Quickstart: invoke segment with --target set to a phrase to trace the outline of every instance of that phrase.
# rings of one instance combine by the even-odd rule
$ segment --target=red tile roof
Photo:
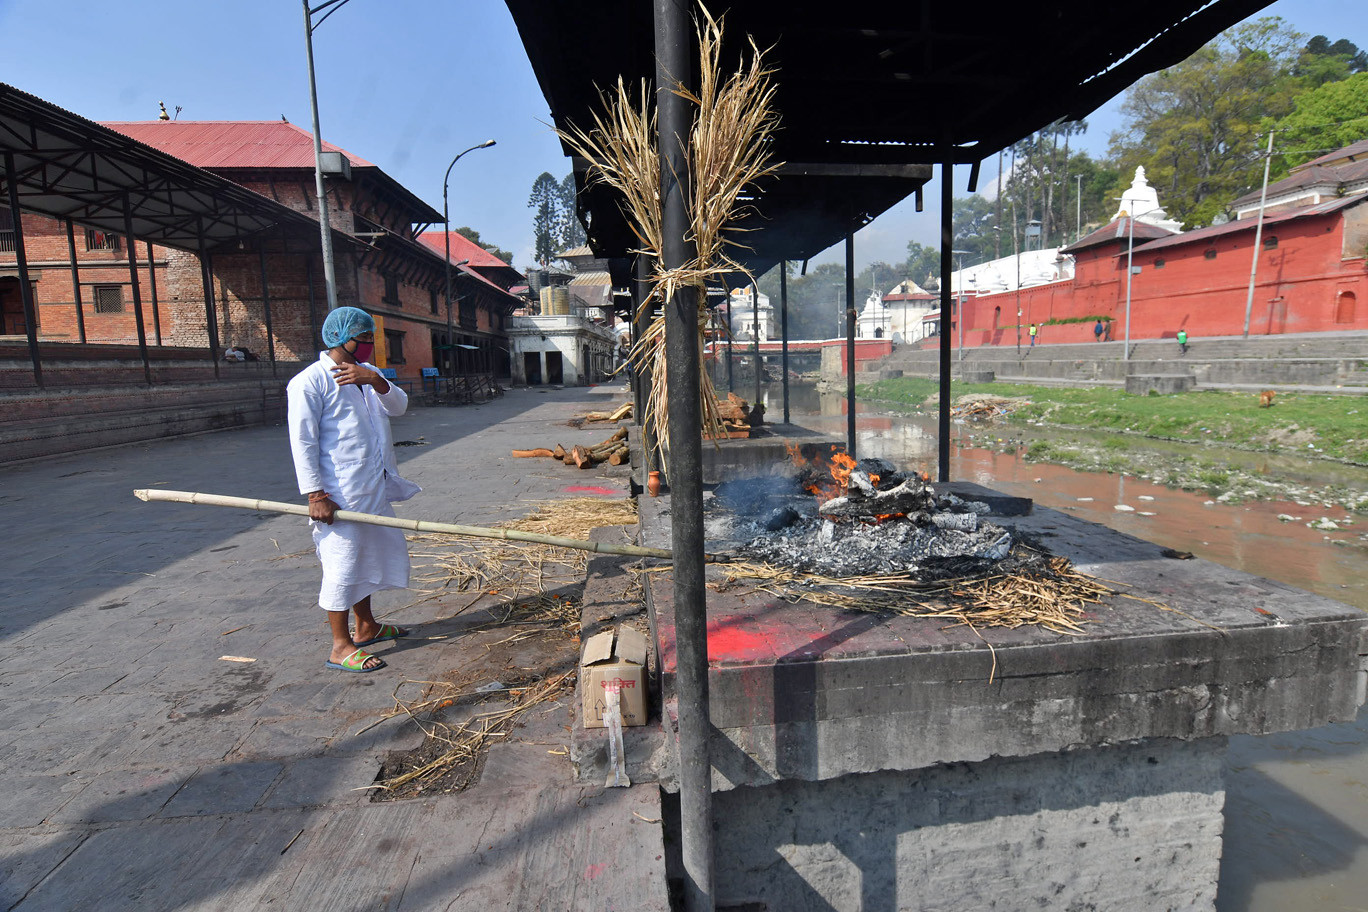
[[[313,133],[291,123],[280,121],[154,121],[103,122],[102,125],[198,167],[208,169],[245,168],[283,168],[314,169]],[[375,167],[372,163],[325,141],[324,150],[343,152],[355,167]]]
[[[458,262],[463,259],[469,259],[469,266],[477,268],[511,268],[508,264],[457,232],[453,231],[449,235],[452,262]],[[419,241],[441,255],[445,253],[445,232],[438,230],[424,232],[418,237]]]

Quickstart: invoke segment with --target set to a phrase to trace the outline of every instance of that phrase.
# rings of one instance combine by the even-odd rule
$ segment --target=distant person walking
[[[1030,347],[1034,347],[1036,340],[1038,329],[1037,324],[1031,323],[1029,326]]]
[[[1180,329],[1177,333],[1177,340],[1180,350],[1180,354],[1185,355],[1187,350],[1188,335],[1184,329]]]
[[[1095,338],[1095,341],[1102,342],[1105,332],[1105,325],[1103,321],[1099,319],[1096,323],[1093,330]]]

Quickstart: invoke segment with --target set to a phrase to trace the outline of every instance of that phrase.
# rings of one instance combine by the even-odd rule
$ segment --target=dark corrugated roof
[[[125,228],[122,198],[126,192],[132,210],[133,236],[178,249],[202,250],[281,224],[317,231],[317,221],[224,178],[6,84],[0,83],[0,150],[14,153],[21,208],[61,219],[69,218],[90,227],[123,235]]]
[[[1368,157],[1368,137],[1334,151],[1311,161],[1300,167],[1323,165],[1347,159],[1354,160]]]
[[[1114,241],[1123,242],[1132,236],[1128,218],[1122,217],[1092,232],[1073,244],[1062,249],[1061,253],[1072,253]],[[1137,219],[1134,224],[1133,237],[1137,240],[1150,240],[1167,237],[1176,234],[1168,229],[1148,224]]]
[[[1294,172],[1287,177],[1269,185],[1267,189],[1267,199],[1273,199],[1296,190],[1322,186],[1333,189],[1338,188],[1346,179],[1345,168],[1358,168],[1368,177],[1368,161],[1354,165],[1344,166],[1306,166]],[[1231,201],[1229,208],[1233,210],[1259,201],[1264,193],[1262,187]]]
[[[1165,249],[1189,243],[1206,243],[1219,237],[1256,229],[1258,219],[1247,218],[1196,230],[1146,243],[1143,247],[1137,246],[1137,250],[1147,253],[1160,249]],[[1304,218],[1328,215],[1365,201],[1368,197],[1368,192],[1315,205],[1266,213],[1263,219],[1264,228]]]
[[[1008,0],[982,0],[974,4],[859,2],[837,6],[806,0],[752,0],[711,7],[727,17],[724,59],[729,67],[749,42],[772,50],[769,60],[776,68],[775,107],[782,125],[773,138],[773,156],[792,168],[764,186],[744,241],[755,253],[742,256],[752,268],[815,254],[900,201],[930,178],[930,171],[895,173],[877,168],[921,168],[937,162],[975,163],[1055,120],[1081,118],[1144,75],[1181,61],[1218,33],[1268,5],[1268,0],[1156,0],[1130,8],[1121,16],[1101,15],[1093,0],[1058,0],[1044,5]],[[653,5],[635,0],[598,0],[589,16],[583,4],[506,0],[557,127],[589,125],[600,106],[600,91],[622,79],[628,87],[655,80]],[[621,256],[637,244],[611,191],[585,184],[577,161],[576,176],[590,244],[599,256]],[[1023,70],[1023,48],[1045,49]]]

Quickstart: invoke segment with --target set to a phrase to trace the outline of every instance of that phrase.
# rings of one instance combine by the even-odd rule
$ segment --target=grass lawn
[[[1211,391],[1140,396],[1111,388],[1060,388],[1000,383],[982,384],[954,383],[951,390],[956,402],[969,395],[1018,398],[1028,401],[1013,412],[1010,420],[1196,442],[1204,441],[1246,449],[1326,457],[1368,465],[1368,399],[1360,397],[1280,393],[1271,408],[1260,407],[1258,394]],[[938,386],[935,380],[904,377],[859,387],[860,398],[909,409],[934,409],[938,403]]]

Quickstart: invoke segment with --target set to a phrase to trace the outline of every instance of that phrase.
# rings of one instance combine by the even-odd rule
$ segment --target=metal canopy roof
[[[725,13],[731,61],[751,36],[778,69],[776,105],[783,122],[775,140],[775,157],[807,172],[805,179],[781,174],[757,204],[763,215],[745,241],[756,248],[753,266],[813,255],[901,200],[929,177],[929,170],[895,177],[874,167],[978,162],[1052,121],[1081,118],[1144,75],[1182,60],[1222,30],[1268,5],[1269,0],[1161,0],[1113,12],[1091,0],[1057,0],[1037,4],[991,0],[972,3],[864,1],[838,6],[806,0],[751,0],[745,3],[709,5],[714,14]],[[590,123],[589,113],[600,105],[599,89],[613,86],[620,74],[631,86],[654,75],[652,4],[643,0],[601,0],[590,13],[582,4],[550,4],[534,0],[507,0],[557,127]],[[600,255],[621,255],[634,243],[610,194],[591,188],[582,196],[591,244]]]
[[[20,208],[118,234],[125,233],[124,196],[131,207],[133,236],[170,247],[198,252],[283,223],[317,231],[319,223],[276,202],[6,84],[0,83],[0,152],[13,152]]]

